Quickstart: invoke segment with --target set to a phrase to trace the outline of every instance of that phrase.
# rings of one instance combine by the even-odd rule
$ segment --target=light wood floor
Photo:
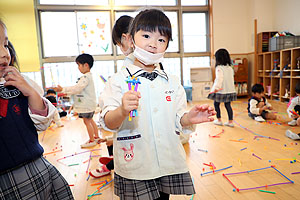
[[[274,199],[300,199],[300,174],[293,175],[290,173],[300,171],[300,162],[292,163],[288,160],[277,160],[275,159],[295,158],[300,161],[299,151],[300,147],[300,141],[293,141],[285,136],[285,130],[290,129],[296,132],[300,132],[300,127],[294,128],[287,126],[288,118],[286,112],[286,104],[281,103],[274,101],[270,101],[279,117],[275,122],[282,123],[281,125],[272,123],[259,123],[251,119],[247,115],[247,99],[239,99],[239,101],[233,102],[232,106],[234,111],[234,120],[242,126],[235,124],[235,128],[216,126],[212,123],[199,124],[195,133],[192,134],[189,143],[184,145],[187,156],[187,163],[194,180],[195,188],[197,194],[192,198],[195,200],[203,199],[207,200],[218,199],[247,199],[251,200]],[[63,175],[71,186],[73,194],[76,200],[82,200],[87,199],[87,195],[91,194],[96,191],[97,186],[91,186],[91,184],[107,179],[112,180],[111,175],[98,179],[91,178],[87,181],[88,174],[86,172],[87,168],[90,170],[98,166],[98,157],[92,157],[89,167],[87,161],[90,155],[90,152],[79,154],[87,149],[81,149],[79,145],[88,139],[86,130],[81,119],[71,118],[62,120],[65,126],[61,128],[52,127],[45,132],[39,135],[40,141],[45,150],[45,153],[55,151],[62,149],[62,151],[52,154],[46,155],[46,157]],[[233,186],[221,175],[224,173],[229,173],[252,170],[275,165],[277,169],[290,179],[295,183],[262,188],[264,190],[276,192],[275,194],[260,192],[256,189],[238,192],[233,192]],[[254,172],[229,176],[230,180],[239,188],[246,188],[272,184],[282,182],[287,182],[287,180],[272,168]],[[113,194],[113,184],[111,184],[101,191],[102,195],[95,196],[90,199],[103,199],[107,200],[120,199]],[[210,171],[209,167],[202,164],[211,162],[219,169],[230,166],[233,166],[226,170],[202,176],[200,174]],[[92,156],[107,156],[108,154],[105,144],[101,144],[92,149],[102,149],[93,152]],[[261,135],[273,137],[281,141],[263,138],[254,139],[254,135],[251,131]],[[189,200],[192,196],[171,196],[171,199],[181,200],[182,199]],[[221,106],[223,122],[226,122],[227,114],[223,104]],[[215,135],[221,132],[224,128],[224,133],[220,134],[218,138],[209,137],[209,135]],[[206,103],[212,105],[212,101],[197,102],[201,104]],[[207,153],[197,150],[202,149],[208,150]],[[261,158],[261,160],[251,154],[253,153]],[[77,153],[77,155],[68,157],[67,156]],[[231,140],[237,140],[241,142],[229,141]],[[78,164],[80,165],[69,166],[67,165]],[[241,151],[242,147],[247,149]],[[103,133],[104,136],[110,133]],[[67,157],[58,161],[56,160]]]

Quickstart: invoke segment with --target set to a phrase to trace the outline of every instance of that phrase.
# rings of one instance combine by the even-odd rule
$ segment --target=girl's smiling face
[[[161,53],[165,52],[166,49],[168,44],[168,38],[165,36],[161,35],[159,31],[157,30],[154,32],[152,32],[140,30],[134,34],[134,41],[137,46],[151,53],[155,54],[157,53]]]
[[[10,56],[8,45],[8,40],[7,33],[6,29],[3,24],[0,23],[0,78],[2,78],[3,77],[4,69],[9,65],[11,57]]]

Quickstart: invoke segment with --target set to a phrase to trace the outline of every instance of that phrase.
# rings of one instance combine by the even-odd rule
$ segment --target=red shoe
[[[100,157],[99,161],[101,164],[106,165],[112,160],[113,160],[113,157]]]

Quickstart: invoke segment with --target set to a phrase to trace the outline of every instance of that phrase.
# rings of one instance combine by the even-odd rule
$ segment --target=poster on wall
[[[109,12],[77,12],[77,24],[78,30],[79,46],[80,54],[85,53],[92,54],[90,55],[110,54],[112,53],[111,40],[110,19]]]

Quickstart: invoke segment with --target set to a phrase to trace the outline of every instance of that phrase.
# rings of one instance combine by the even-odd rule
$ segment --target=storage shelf
[[[256,77],[258,77],[260,81],[263,85],[266,93],[265,95],[266,97],[268,93],[268,89],[271,89],[271,95],[268,97],[272,100],[277,100],[281,102],[286,102],[292,97],[296,96],[295,89],[296,84],[300,81],[300,69],[297,69],[297,60],[300,56],[300,47],[295,48],[287,49],[271,52],[258,53],[257,64],[258,68],[256,72]],[[282,69],[287,65],[288,65],[292,68],[287,70]],[[285,98],[286,90],[288,90],[289,96]],[[272,70],[276,64],[277,70]],[[273,94],[279,92],[278,96]]]

